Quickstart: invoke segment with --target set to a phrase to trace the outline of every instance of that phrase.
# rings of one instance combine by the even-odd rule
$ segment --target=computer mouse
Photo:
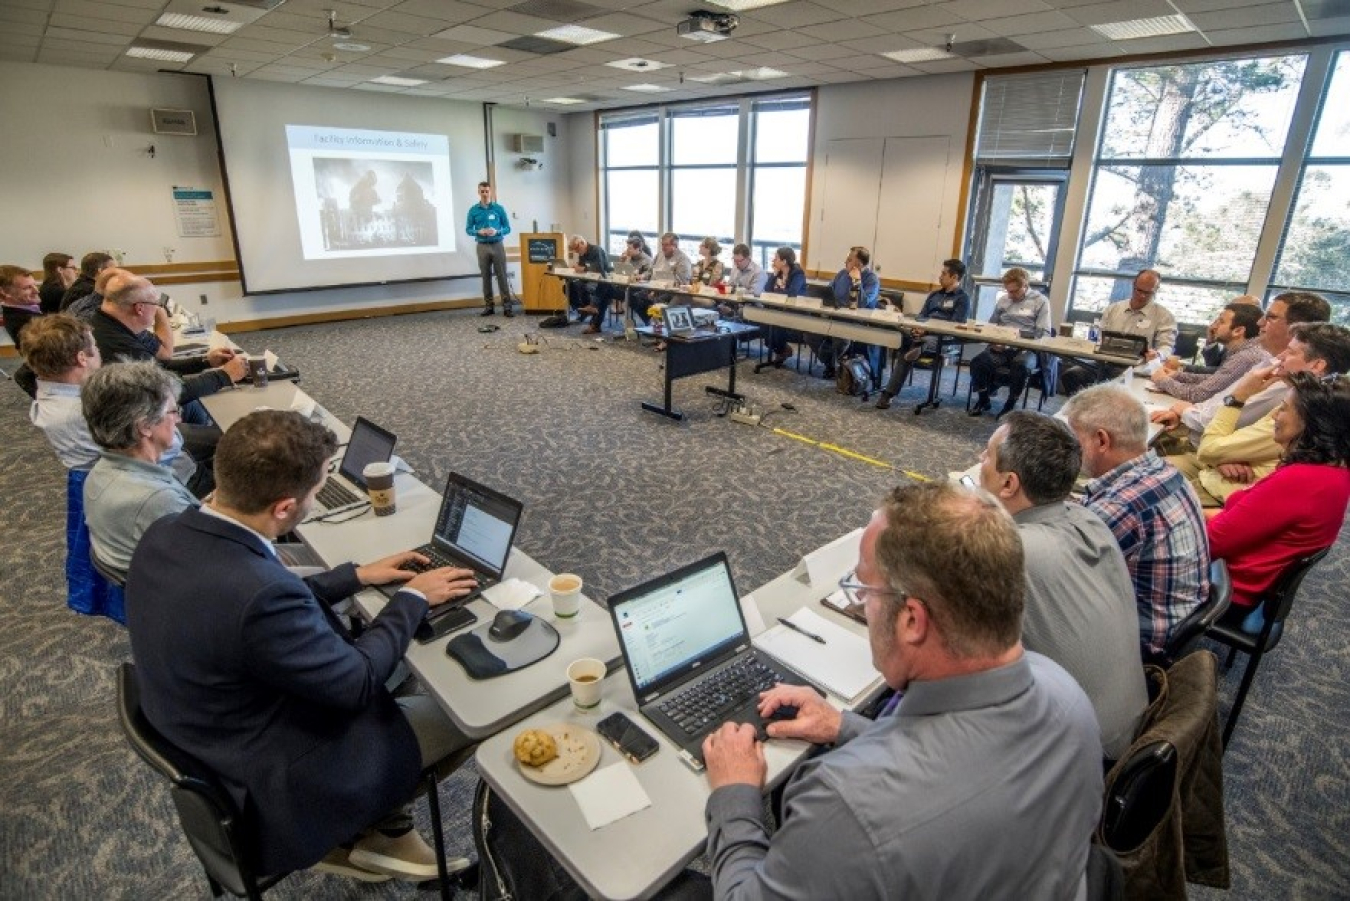
[[[767,717],[767,721],[772,722],[793,720],[797,718],[799,711],[799,707],[789,704],[785,704],[779,706],[774,712]]]
[[[493,641],[504,642],[513,640],[526,630],[534,618],[530,613],[520,610],[502,610],[496,614],[488,631],[489,636]]]

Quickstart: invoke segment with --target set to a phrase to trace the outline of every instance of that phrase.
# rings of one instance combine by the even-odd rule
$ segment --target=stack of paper
[[[823,643],[779,623],[752,640],[754,645],[800,675],[846,701],[852,701],[863,693],[880,676],[871,663],[871,649],[867,640],[851,631],[820,616],[810,609],[802,608],[787,619],[805,632],[823,639]]]

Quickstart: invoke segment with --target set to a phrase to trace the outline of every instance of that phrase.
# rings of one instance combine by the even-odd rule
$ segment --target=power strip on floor
[[[736,422],[749,425],[756,426],[760,424],[762,418],[761,414],[751,412],[750,408],[743,407],[728,412],[728,418]]]

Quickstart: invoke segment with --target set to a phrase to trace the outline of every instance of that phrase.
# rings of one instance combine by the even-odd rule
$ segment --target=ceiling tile
[[[379,12],[369,17],[361,20],[363,24],[369,24],[376,27],[411,35],[425,37],[445,29],[445,22],[432,18],[392,12]]]
[[[1053,7],[1042,0],[951,0],[943,5],[948,10],[969,21],[981,21],[988,18],[1001,17],[1050,11]]]
[[[794,32],[808,38],[824,42],[835,42],[858,38],[863,38],[875,35],[876,30],[874,26],[856,19],[845,19],[837,21],[802,27]]]
[[[1057,11],[1049,11],[1005,18],[995,18],[982,21],[980,26],[998,35],[1015,38],[1020,35],[1033,34],[1076,27],[1078,23],[1064,13]]]
[[[1251,6],[1228,10],[1199,13],[1189,16],[1194,25],[1202,31],[1207,32],[1212,29],[1248,27],[1273,24],[1283,24],[1302,21],[1296,8],[1293,3],[1285,2]]]
[[[540,17],[523,15],[509,11],[498,11],[489,13],[473,21],[475,26],[509,33],[513,35],[532,35],[560,26],[557,21]],[[588,22],[586,27],[591,27]]]
[[[1207,31],[1205,36],[1217,46],[1229,46],[1256,43],[1273,40],[1297,40],[1307,38],[1310,34],[1300,21],[1281,25],[1217,30]],[[1314,26],[1312,36],[1317,34]]]
[[[1090,25],[1128,21],[1137,19],[1175,15],[1175,9],[1165,0],[1114,0],[1110,2],[1076,7],[1066,10],[1067,14],[1076,21],[1086,25]]]
[[[967,24],[964,19],[949,11],[936,7],[922,7],[901,10],[897,12],[885,13],[866,17],[862,20],[872,25],[880,32],[901,32],[919,29],[942,27]]]
[[[472,25],[458,25],[440,31],[432,35],[433,38],[462,42],[478,46],[488,46],[498,44],[516,37],[514,33],[493,30]]]
[[[839,18],[839,12],[806,0],[794,0],[794,2],[751,10],[741,14],[742,21],[747,18],[769,24],[777,28],[795,28],[835,21]]]

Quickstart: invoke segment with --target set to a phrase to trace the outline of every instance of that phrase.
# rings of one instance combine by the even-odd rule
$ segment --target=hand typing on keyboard
[[[423,555],[413,551],[405,551],[357,568],[357,575],[363,585],[383,585],[396,582],[404,582],[408,588],[421,592],[432,607],[448,602],[468,594],[478,586],[473,571],[449,566],[430,568],[431,561]]]
[[[767,724],[766,731],[771,738],[800,739],[817,744],[830,744],[838,739],[842,718],[841,713],[811,687],[799,685],[780,684],[761,694],[758,711]],[[775,714],[783,706],[797,707],[795,718],[775,720]]]

